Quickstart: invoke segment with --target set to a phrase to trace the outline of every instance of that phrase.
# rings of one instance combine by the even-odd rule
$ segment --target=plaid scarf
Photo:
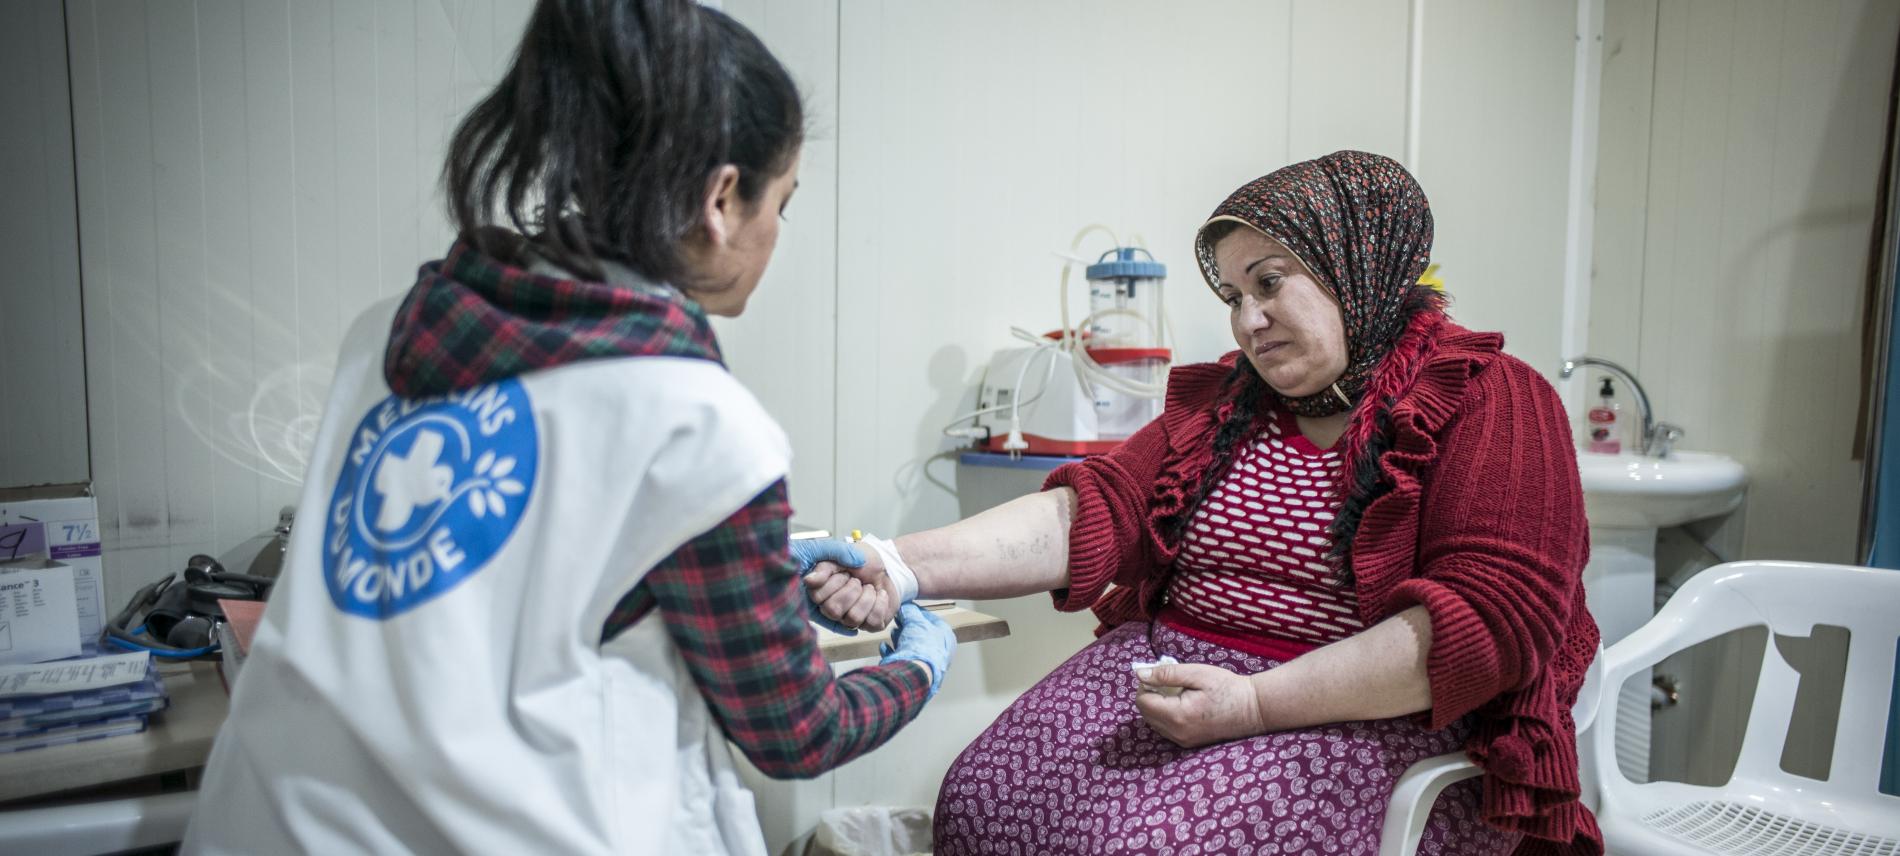
[[[533,257],[522,241],[511,259],[486,256],[466,240],[457,240],[443,259],[425,264],[396,315],[385,354],[384,375],[391,390],[406,399],[439,394],[586,359],[638,356],[679,356],[723,362],[714,333],[701,306],[672,287],[616,277],[614,282],[592,282],[541,275],[527,270]]]
[[[1336,384],[1349,401],[1343,401],[1330,388],[1299,399],[1276,396],[1292,412],[1310,417],[1340,413],[1360,401],[1378,364],[1391,350],[1409,321],[1408,300],[1428,264],[1433,235],[1433,219],[1422,189],[1402,166],[1388,158],[1363,152],[1343,151],[1280,169],[1239,188],[1216,208],[1208,223],[1225,220],[1242,223],[1278,241],[1297,256],[1340,305],[1348,347],[1348,365]],[[1196,239],[1196,256],[1210,288],[1217,288],[1219,273],[1204,224]]]

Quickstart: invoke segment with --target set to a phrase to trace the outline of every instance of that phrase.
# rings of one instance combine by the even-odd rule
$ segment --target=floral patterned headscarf
[[[1273,238],[1295,254],[1341,306],[1349,365],[1331,388],[1300,398],[1277,396],[1291,412],[1306,416],[1325,416],[1345,411],[1360,400],[1378,363],[1388,354],[1407,323],[1407,302],[1428,264],[1433,238],[1433,219],[1423,190],[1404,168],[1389,158],[1364,152],[1344,151],[1282,168],[1239,188],[1218,206],[1196,236],[1196,255],[1209,288],[1217,288],[1219,275],[1207,228],[1220,221],[1235,221]]]

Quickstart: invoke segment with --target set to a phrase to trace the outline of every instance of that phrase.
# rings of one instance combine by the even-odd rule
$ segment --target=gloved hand
[[[926,664],[931,669],[931,685],[928,698],[934,698],[940,688],[951,661],[957,643],[953,629],[940,618],[914,603],[906,601],[902,604],[897,614],[897,627],[893,635],[894,647],[888,643],[879,648],[884,658],[879,662],[886,664],[901,660],[912,660]]]
[[[790,541],[790,554],[798,564],[801,576],[809,574],[819,562],[832,562],[845,567],[858,568],[864,564],[864,557],[854,545],[841,539],[800,539]],[[844,636],[857,635],[857,630],[843,625],[827,617],[812,603],[810,618],[824,628]]]
[[[881,551],[869,540],[854,541],[849,544],[863,559],[862,565],[855,567],[830,561],[819,561],[804,577],[808,596],[820,614],[838,625],[872,631],[882,630],[892,623],[903,596]]]

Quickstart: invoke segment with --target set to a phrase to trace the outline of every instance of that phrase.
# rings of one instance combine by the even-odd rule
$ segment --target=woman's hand
[[[1164,665],[1138,671],[1137,677],[1148,687],[1181,688],[1176,696],[1144,691],[1135,698],[1138,710],[1157,732],[1183,746],[1194,747],[1236,738],[1332,723],[1390,718],[1430,710],[1434,702],[1425,660],[1432,643],[1431,619],[1426,607],[1415,605],[1363,631],[1246,678],[1213,666],[1189,664]]]
[[[1197,664],[1173,664],[1138,670],[1137,676],[1144,686],[1135,699],[1137,709],[1152,729],[1179,745],[1191,748],[1263,733],[1267,730],[1254,684],[1249,678],[1216,666]],[[1178,695],[1154,691],[1149,688],[1180,688]]]
[[[884,568],[883,561],[874,549],[856,550],[863,558],[863,565],[854,568],[827,561],[818,562],[804,577],[809,596],[821,614],[844,627],[878,631],[890,624],[900,604],[898,595]]]

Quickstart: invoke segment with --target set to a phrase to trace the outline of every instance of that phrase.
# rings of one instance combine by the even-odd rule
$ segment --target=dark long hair
[[[679,283],[687,275],[679,243],[699,221],[709,179],[724,164],[739,168],[738,194],[747,204],[757,200],[767,182],[787,169],[803,140],[804,116],[797,88],[782,65],[749,30],[723,13],[688,0],[540,0],[530,18],[511,65],[495,89],[468,114],[453,134],[443,172],[449,214],[460,236],[491,255],[505,255],[514,238],[485,227],[506,224],[536,240],[540,253],[577,276],[602,279],[601,261],[615,261],[654,281]]]
[[[1222,386],[1234,397],[1232,409],[1216,429],[1212,446],[1212,458],[1192,496],[1173,517],[1166,522],[1169,533],[1176,542],[1185,536],[1193,516],[1206,497],[1218,487],[1235,458],[1242,441],[1250,439],[1259,418],[1265,413],[1271,402],[1268,386],[1249,362],[1242,356]]]

